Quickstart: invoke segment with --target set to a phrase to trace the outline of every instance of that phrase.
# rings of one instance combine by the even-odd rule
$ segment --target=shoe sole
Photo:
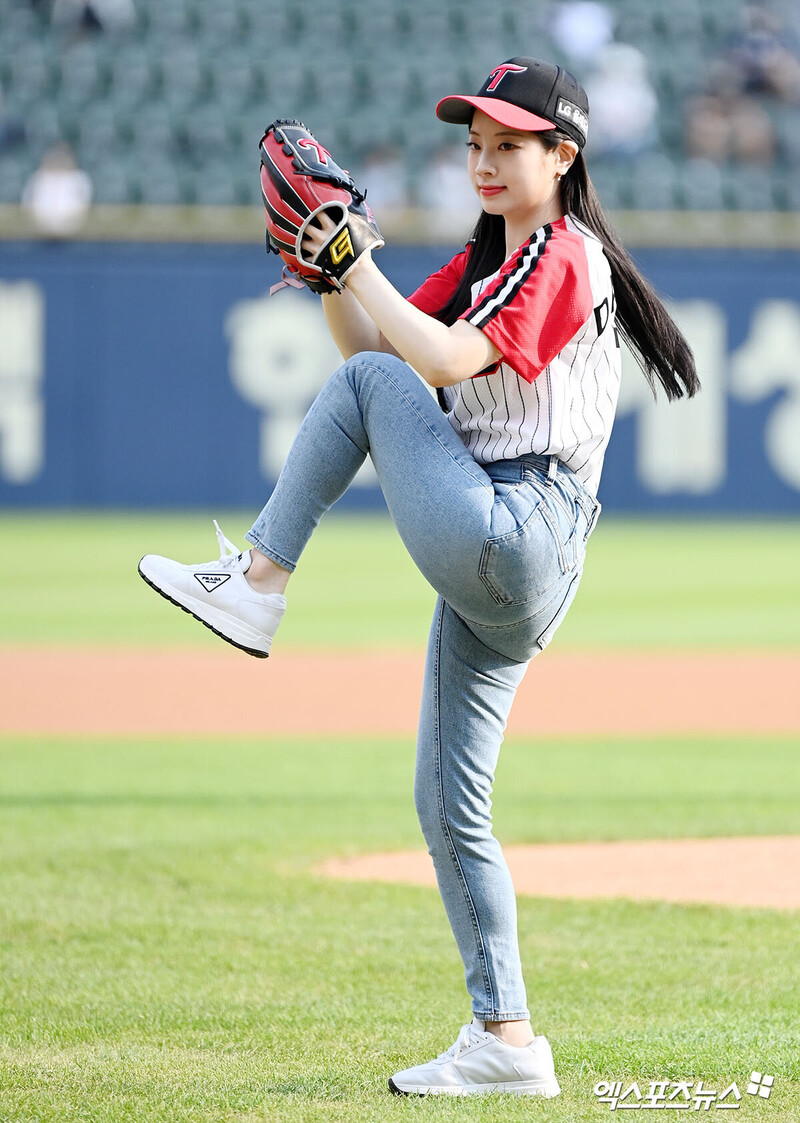
[[[146,584],[166,600],[188,614],[223,640],[233,646],[256,658],[264,659],[269,657],[269,652],[265,652],[249,646],[234,639],[220,630],[207,620],[200,616],[187,604],[176,598],[181,595],[175,590],[170,590],[176,595],[172,595],[160,587],[143,572],[140,562],[138,569],[139,574]],[[186,598],[188,602],[192,598]]]
[[[391,1092],[396,1095],[412,1096],[439,1095],[455,1096],[476,1095],[496,1093],[518,1095],[539,1095],[549,1098],[557,1097],[561,1091],[558,1080],[530,1082],[505,1082],[467,1086],[442,1086],[403,1088],[397,1085],[393,1078],[389,1078],[388,1083]]]

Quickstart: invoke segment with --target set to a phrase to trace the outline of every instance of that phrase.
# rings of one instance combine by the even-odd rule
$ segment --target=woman
[[[321,297],[330,331],[346,361],[324,386],[299,431],[274,492],[247,537],[254,549],[240,555],[219,531],[220,561],[189,567],[161,558],[144,558],[139,569],[146,581],[230,642],[264,657],[284,611],[286,584],[317,521],[345,490],[368,453],[374,462],[390,513],[413,559],[439,594],[429,643],[419,729],[415,802],[472,997],[473,1019],[441,1057],[392,1076],[389,1087],[397,1093],[468,1094],[500,1090],[553,1097],[560,1092],[547,1039],[532,1030],[519,957],[513,884],[491,827],[490,796],[502,736],[515,692],[530,659],[546,646],[574,597],[599,509],[596,492],[617,398],[620,371],[618,333],[630,343],[652,385],[658,378],[670,398],[693,394],[699,386],[687,343],[608,227],[582,160],[589,116],[586,95],[572,75],[548,63],[518,56],[493,70],[478,95],[446,97],[436,108],[441,120],[469,125],[467,167],[483,209],[468,247],[406,300],[392,287],[366,252],[349,272],[344,292]],[[333,228],[327,221],[303,243],[314,253]],[[444,413],[411,368],[439,392]]]

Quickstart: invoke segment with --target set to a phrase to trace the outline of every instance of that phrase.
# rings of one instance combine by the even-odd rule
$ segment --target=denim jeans
[[[572,472],[554,458],[531,454],[481,467],[469,453],[427,389],[404,361],[381,353],[364,352],[345,362],[324,385],[298,432],[272,496],[246,538],[253,546],[291,571],[320,518],[344,492],[368,454],[372,458],[390,514],[412,558],[438,594],[429,640],[417,746],[415,801],[420,823],[435,868],[439,888],[464,966],[474,1015],[486,1021],[529,1018],[518,946],[515,894],[499,844],[492,834],[491,793],[501,742],[514,695],[531,658],[546,646],[574,598],[582,571],[587,541],[600,507]]]

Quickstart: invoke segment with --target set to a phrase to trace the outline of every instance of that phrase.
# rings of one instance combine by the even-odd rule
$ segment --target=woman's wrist
[[[372,258],[372,253],[371,248],[366,250],[362,253],[348,272],[344,282],[345,287],[351,290],[356,296],[364,280],[370,273],[378,270]]]

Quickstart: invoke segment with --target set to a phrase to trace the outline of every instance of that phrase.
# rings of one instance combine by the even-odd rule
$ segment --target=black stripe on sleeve
[[[546,224],[542,229],[545,237],[539,242],[537,231],[524,246],[521,253],[519,263],[502,280],[500,285],[490,287],[486,294],[465,317],[468,321],[479,327],[486,323],[512,302],[530,276],[534,273],[541,258],[544,254],[553,232],[551,224]]]

